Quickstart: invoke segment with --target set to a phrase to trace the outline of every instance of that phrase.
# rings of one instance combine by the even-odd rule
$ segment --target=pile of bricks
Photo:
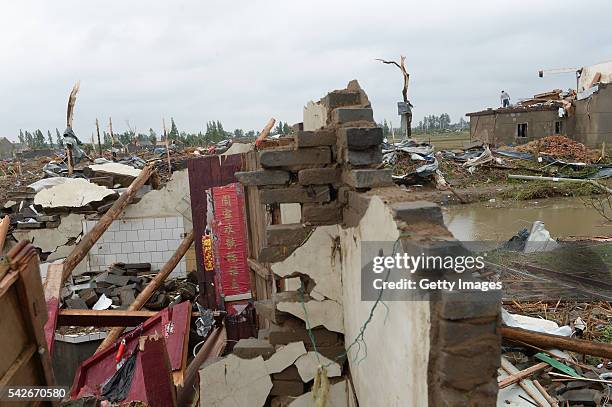
[[[267,244],[258,258],[264,262],[275,262],[283,259],[302,243],[312,226],[343,224],[343,213],[347,207],[349,191],[365,191],[374,187],[392,185],[391,170],[381,169],[383,136],[382,129],[375,124],[372,109],[367,96],[356,81],[352,81],[346,89],[333,91],[320,100],[316,106],[323,112],[319,128],[307,131],[297,130],[290,145],[259,151],[260,170],[236,173],[236,178],[245,185],[259,188],[261,204],[276,204],[299,203],[301,207],[301,222],[293,224],[271,225],[267,227]]]
[[[74,277],[73,284],[67,283],[62,290],[61,297],[67,308],[72,309],[92,309],[99,299],[104,295],[112,301],[112,306],[122,309],[126,309],[134,302],[135,298],[150,282],[155,276],[158,271],[152,271],[150,263],[115,263],[102,273],[91,275],[83,275]],[[153,294],[144,307],[150,310],[161,310],[180,297],[180,301],[194,301],[198,293],[197,279],[192,272],[187,279],[167,279]]]

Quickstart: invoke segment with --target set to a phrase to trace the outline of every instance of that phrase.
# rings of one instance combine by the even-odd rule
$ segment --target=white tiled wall
[[[94,272],[104,271],[114,262],[134,263],[144,262],[151,263],[152,270],[159,270],[173,254],[182,241],[184,232],[183,217],[161,217],[159,218],[133,219],[115,220],[90,251],[88,258],[88,270]],[[186,262],[183,257],[170,277],[184,277],[186,273]],[[83,227],[86,234],[98,221],[86,220]]]

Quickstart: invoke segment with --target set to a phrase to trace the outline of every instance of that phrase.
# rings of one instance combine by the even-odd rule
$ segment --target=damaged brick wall
[[[236,173],[236,178],[249,188],[258,188],[261,202],[269,205],[300,204],[300,222],[266,226],[265,241],[258,255],[259,262],[270,262],[276,279],[297,279],[306,292],[302,296],[293,283],[293,291],[278,292],[272,300],[258,303],[257,311],[271,321],[272,331],[260,332],[260,339],[268,339],[273,332],[291,330],[295,340],[302,340],[307,348],[311,345],[305,331],[303,308],[307,308],[311,325],[323,334],[343,334],[346,347],[357,334],[371,307],[368,302],[360,301],[361,240],[401,241],[406,251],[435,240],[454,241],[444,226],[440,208],[430,202],[413,202],[409,193],[393,185],[390,170],[382,168],[382,129],[375,124],[369,99],[355,80],[345,89],[331,92],[317,103],[306,105],[304,121],[306,131],[296,131],[292,140],[259,151],[260,170]],[[434,406],[495,405],[497,390],[495,372],[500,363],[499,302],[496,298],[486,306],[458,300],[451,296],[443,296],[435,302],[396,302],[388,304],[391,323],[385,324],[384,312],[378,309],[366,340],[371,355],[360,364],[348,358],[355,389],[360,402],[367,406],[375,401]],[[340,354],[336,340],[326,351],[329,359]],[[403,348],[397,355],[391,343]],[[380,395],[382,385],[386,394]]]

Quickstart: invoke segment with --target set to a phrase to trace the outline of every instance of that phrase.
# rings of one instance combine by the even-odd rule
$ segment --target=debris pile
[[[67,282],[62,291],[62,299],[67,309],[92,309],[96,310],[111,309],[127,309],[134,301],[136,297],[151,281],[158,271],[152,271],[150,263],[136,263],[132,264],[116,263],[109,267],[108,271],[100,273],[89,273],[73,277],[72,283]],[[183,301],[193,302],[198,294],[197,278],[191,273],[188,279],[167,279],[154,293],[145,305],[146,309],[158,311],[167,307],[172,303],[179,303]]]
[[[578,142],[561,135],[552,135],[554,136],[545,137],[541,139],[532,141],[523,145],[517,146],[513,149],[517,151],[550,156],[558,159],[571,160],[586,163],[590,163],[592,158],[591,154],[584,144]]]

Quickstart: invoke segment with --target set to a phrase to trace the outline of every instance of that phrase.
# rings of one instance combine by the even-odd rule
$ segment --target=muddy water
[[[522,228],[530,229],[532,223],[536,220],[542,220],[553,238],[576,236],[612,236],[612,224],[606,223],[605,219],[592,208],[587,207],[584,202],[578,198],[554,198],[535,201],[507,202],[496,203],[486,202],[464,205],[454,205],[443,209],[445,224],[457,239],[467,241],[490,240],[506,241]],[[611,218],[612,213],[606,213]]]

